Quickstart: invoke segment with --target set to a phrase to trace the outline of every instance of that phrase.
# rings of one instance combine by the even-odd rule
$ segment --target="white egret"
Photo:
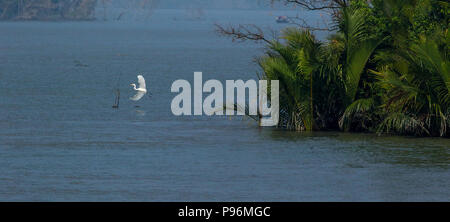
[[[134,87],[134,89],[137,93],[133,97],[129,98],[134,101],[137,101],[141,99],[147,92],[145,80],[143,76],[141,75],[139,75],[137,76],[138,80],[139,88],[136,88],[136,84],[129,84]]]

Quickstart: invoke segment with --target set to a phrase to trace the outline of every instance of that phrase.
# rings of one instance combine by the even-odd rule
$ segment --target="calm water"
[[[285,12],[253,11],[207,11],[205,20],[197,21],[186,19],[185,11],[157,11],[152,19],[145,21],[73,23],[7,22],[0,23],[0,201],[450,201],[449,174],[450,141],[446,139],[423,139],[337,133],[298,133],[259,128],[251,121],[237,118],[209,117],[174,117],[170,110],[170,102],[175,95],[169,92],[173,81],[180,78],[192,81],[194,71],[203,71],[205,79],[254,79],[259,70],[253,59],[262,53],[263,45],[233,43],[215,34],[213,24],[217,22],[225,24],[256,24],[276,30],[282,28],[273,22],[273,16]],[[140,108],[126,98],[133,95],[129,83],[136,82],[137,72],[142,72],[147,79],[147,85],[154,96],[139,102]],[[113,89],[120,86],[123,96],[120,110],[110,109],[114,99]],[[87,66],[77,66],[78,62]]]

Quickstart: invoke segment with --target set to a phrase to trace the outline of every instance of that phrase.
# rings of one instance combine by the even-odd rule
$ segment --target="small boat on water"
[[[279,23],[289,23],[289,20],[287,16],[277,16],[276,18],[276,22]]]

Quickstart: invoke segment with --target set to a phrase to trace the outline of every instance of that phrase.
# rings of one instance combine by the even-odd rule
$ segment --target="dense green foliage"
[[[289,28],[284,31],[281,38],[270,43],[266,55],[259,60],[266,79],[276,79],[280,81],[280,127],[296,130],[341,130],[359,132],[372,132],[422,136],[435,136],[448,137],[450,133],[450,77],[448,17],[450,8],[448,2],[435,0],[376,0],[370,1],[356,0],[351,2],[347,6],[339,8],[335,20],[338,30],[329,36],[328,41],[318,41],[310,31],[297,28]]]

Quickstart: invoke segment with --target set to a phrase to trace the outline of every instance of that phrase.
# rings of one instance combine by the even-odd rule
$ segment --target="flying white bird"
[[[145,80],[143,76],[142,75],[138,75],[137,78],[138,78],[139,88],[136,88],[136,84],[129,84],[134,87],[134,89],[137,93],[133,97],[129,98],[134,101],[137,101],[141,99],[147,92]]]

